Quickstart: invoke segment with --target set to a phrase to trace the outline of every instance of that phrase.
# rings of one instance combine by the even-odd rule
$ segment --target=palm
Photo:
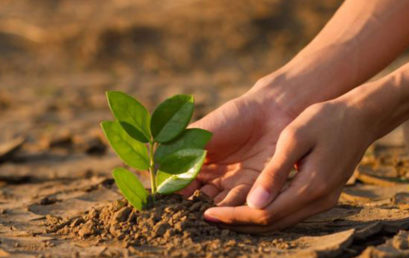
[[[222,206],[233,206],[243,204],[252,185],[274,152],[276,142],[281,131],[292,119],[289,115],[283,112],[273,103],[269,103],[268,106],[261,104],[250,96],[246,98],[240,98],[229,102],[195,123],[191,126],[207,129],[214,133],[212,140],[207,146],[208,152],[208,159],[198,177],[185,192],[189,193],[195,189],[199,189],[207,194],[214,199],[215,203]]]

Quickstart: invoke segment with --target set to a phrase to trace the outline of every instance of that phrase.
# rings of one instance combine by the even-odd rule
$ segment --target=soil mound
[[[180,256],[184,257],[191,256],[236,256],[245,254],[269,252],[272,248],[287,249],[292,247],[282,239],[273,234],[267,237],[254,236],[233,232],[226,229],[221,229],[214,225],[207,223],[203,218],[203,211],[212,206],[211,200],[202,193],[196,192],[189,201],[178,195],[159,196],[154,207],[148,210],[140,211],[135,210],[126,200],[117,201],[99,209],[93,209],[78,217],[68,219],[52,216],[47,217],[47,232],[65,235],[69,238],[80,239],[95,239],[99,243],[107,241],[118,241],[132,253],[138,255],[153,255]]]

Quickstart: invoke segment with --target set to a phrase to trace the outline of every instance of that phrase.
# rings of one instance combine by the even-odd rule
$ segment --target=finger
[[[258,209],[261,209],[267,206],[278,194],[285,183],[289,173],[294,166],[294,164],[309,152],[313,146],[312,141],[308,141],[308,138],[300,135],[300,129],[291,129],[291,127],[287,127],[280,136],[278,140],[275,152],[272,159],[259,176],[253,186],[247,198],[247,202],[250,207]]]
[[[223,191],[219,193],[219,194],[214,197],[214,199],[213,199],[215,204],[217,204],[223,200],[227,195],[229,192],[229,190],[223,190]]]
[[[255,209],[247,206],[229,207],[223,207],[211,208],[205,211],[204,215],[205,219],[214,222],[220,222],[228,224],[232,224],[247,225],[256,224],[265,226],[276,220],[280,219],[291,211],[294,212],[303,207],[307,206],[309,202],[314,201],[307,198],[302,191],[297,191],[297,184],[291,184],[288,189],[280,194],[275,201],[263,210],[261,209]]]
[[[243,225],[249,224],[260,223],[265,217],[265,211],[257,209],[253,209],[247,206],[238,206],[234,207],[217,207],[211,208],[205,211],[204,216],[205,219],[211,222],[223,223],[230,224],[245,224]]]
[[[201,188],[200,191],[207,195],[208,196],[212,199],[220,193],[220,191],[215,185],[211,184],[207,184]]]
[[[205,218],[211,221],[216,221],[231,224],[242,224],[246,225],[251,224],[268,225],[275,221],[279,220],[294,213],[302,207],[306,207],[310,203],[318,198],[318,194],[311,192],[311,189],[317,188],[317,179],[315,176],[319,174],[316,170],[317,153],[313,152],[306,160],[305,164],[300,172],[295,177],[287,189],[279,194],[273,202],[264,209],[255,209],[247,206],[214,208],[208,209],[205,213]]]
[[[246,184],[240,184],[230,190],[224,199],[217,203],[218,206],[235,206],[242,205],[246,202],[246,197],[251,187],[250,185]]]
[[[325,211],[329,210],[335,206],[339,197],[341,190],[339,193],[335,194],[335,198],[330,196],[330,197],[324,199],[320,199],[316,201],[302,209],[296,212],[289,216],[283,218],[272,224],[272,230],[282,230],[289,227],[294,225],[306,219],[319,213],[325,212]]]
[[[281,192],[272,203],[265,208],[271,215],[270,217],[270,221],[276,221],[291,215],[303,207],[307,207],[310,203],[320,199],[325,199],[329,191],[334,191],[331,187],[326,179],[321,177],[326,175],[322,171],[322,162],[320,162],[320,153],[315,151],[310,154],[306,159],[300,172],[295,176],[286,190]]]
[[[207,184],[216,178],[220,177],[220,175],[224,173],[228,168],[228,166],[222,166],[211,164],[207,165],[204,165],[195,180],[186,187],[183,189],[177,192],[177,193],[187,197],[191,196],[194,192],[194,191]]]
[[[200,188],[200,182],[196,179],[186,187],[183,189],[177,192],[179,194],[185,197],[187,197],[191,196],[194,192],[195,190]]]
[[[306,206],[297,211],[290,215],[278,221],[274,221],[270,224],[266,226],[254,225],[222,225],[222,227],[227,228],[231,230],[243,233],[252,233],[250,234],[259,233],[265,233],[269,232],[282,230],[286,228],[290,227],[306,219],[307,218],[330,209],[335,205],[335,202],[331,203],[327,201],[318,200],[310,203]]]

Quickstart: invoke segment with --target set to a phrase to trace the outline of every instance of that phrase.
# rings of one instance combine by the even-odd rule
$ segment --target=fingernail
[[[205,220],[210,222],[217,223],[222,222],[214,216],[211,211],[212,210],[207,210],[204,212],[204,216]]]
[[[258,209],[262,209],[263,208],[268,204],[270,196],[270,193],[266,191],[263,187],[259,186],[257,186],[250,194],[247,199],[247,203],[249,207]]]

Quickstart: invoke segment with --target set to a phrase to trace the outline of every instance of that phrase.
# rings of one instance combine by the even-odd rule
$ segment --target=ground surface
[[[121,90],[135,96],[150,108],[166,97],[178,93],[189,93],[195,96],[198,108],[194,118],[202,116],[225,101],[238,96],[250,87],[256,79],[283,64],[312,37],[333,13],[341,1],[292,1],[288,0],[242,1],[133,1],[121,0],[69,1],[61,0],[21,1],[5,0],[0,5],[0,143],[0,256],[8,254],[26,256],[101,256],[170,254],[184,256],[193,254],[208,255],[246,255],[333,256],[351,257],[359,255],[370,257],[395,254],[408,255],[409,204],[409,157],[404,148],[401,134],[372,146],[341,197],[337,207],[284,232],[276,232],[263,236],[242,235],[227,231],[201,221],[200,209],[191,202],[184,202],[181,208],[189,235],[180,234],[176,223],[167,218],[168,225],[158,225],[158,218],[146,218],[156,235],[140,232],[139,236],[126,237],[126,225],[132,225],[130,232],[137,233],[139,221],[132,218],[133,213],[116,200],[121,199],[109,173],[112,168],[121,164],[102,139],[98,123],[110,117],[104,94],[106,90]],[[190,231],[188,224],[194,220],[200,231]],[[111,221],[123,223],[121,227],[110,229]],[[184,253],[168,247],[183,246]],[[176,242],[168,241],[169,234],[175,234]],[[191,209],[193,215],[189,217],[186,212]],[[395,66],[407,59],[403,57]],[[205,237],[198,239],[197,232]],[[98,222],[102,213],[104,219]]]
[[[195,254],[200,256],[272,255],[313,256],[317,254],[324,256],[351,256],[388,253],[408,255],[409,234],[404,230],[409,228],[409,158],[402,147],[378,145],[370,150],[342,195],[337,207],[283,232],[274,232],[261,236],[254,236],[239,234],[208,224],[202,220],[202,212],[209,204],[174,199],[165,205],[159,205],[153,212],[136,213],[117,200],[121,198],[107,171],[120,162],[110,153],[103,155],[103,146],[96,136],[83,141],[68,135],[55,138],[40,147],[24,143],[21,149],[8,154],[1,166],[0,213],[0,253],[4,254],[73,256],[102,255],[112,256],[123,255],[160,255],[191,256]],[[2,145],[1,157],[21,140]]]

